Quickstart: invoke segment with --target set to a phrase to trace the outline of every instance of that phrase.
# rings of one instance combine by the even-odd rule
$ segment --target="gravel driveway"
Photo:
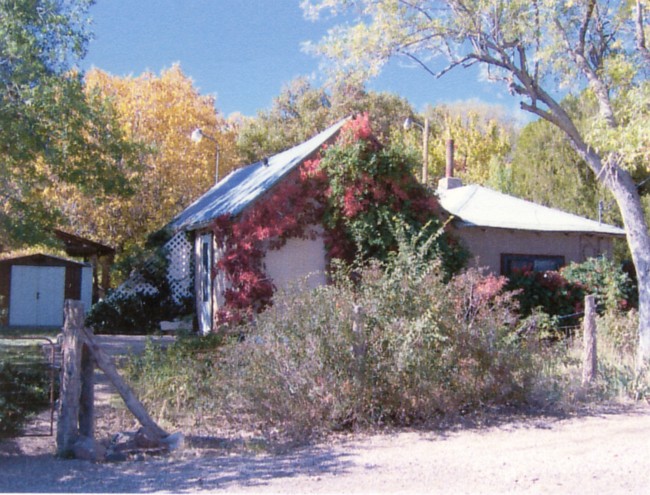
[[[349,437],[279,455],[261,455],[234,453],[220,449],[218,440],[211,448],[208,440],[203,449],[191,449],[171,458],[112,464],[92,464],[84,461],[58,460],[48,453],[25,455],[17,452],[0,454],[0,492],[160,492],[193,493],[223,491],[234,493],[544,493],[587,493],[620,494],[647,493],[650,486],[650,411],[644,407],[625,412],[561,420],[528,420],[489,428],[440,433],[401,432],[393,434]]]

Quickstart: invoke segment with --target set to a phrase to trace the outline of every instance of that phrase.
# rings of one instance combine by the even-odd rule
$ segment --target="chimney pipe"
[[[452,178],[454,175],[454,139],[447,139],[446,144],[446,161],[445,178]]]
[[[447,139],[446,144],[446,158],[445,177],[439,180],[438,186],[438,190],[441,191],[462,187],[462,180],[454,177],[454,143],[453,139]]]

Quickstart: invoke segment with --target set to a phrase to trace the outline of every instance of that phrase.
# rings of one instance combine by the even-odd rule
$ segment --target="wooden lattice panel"
[[[173,299],[178,303],[184,298],[191,296],[193,284],[192,255],[193,251],[191,242],[189,241],[185,232],[181,231],[169,240],[165,246],[168,252],[167,257],[169,262],[168,269],[168,279]]]

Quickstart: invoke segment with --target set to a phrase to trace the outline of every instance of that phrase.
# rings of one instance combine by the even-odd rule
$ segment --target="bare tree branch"
[[[588,3],[579,32],[578,39],[578,43],[576,51],[579,54],[584,58],[585,54],[586,36],[593,13],[596,1],[597,0],[590,0]]]
[[[429,21],[433,21],[433,19],[429,13],[424,9],[411,3],[411,2],[404,0],[399,0],[399,3],[401,3],[412,9],[417,11],[426,17]]]

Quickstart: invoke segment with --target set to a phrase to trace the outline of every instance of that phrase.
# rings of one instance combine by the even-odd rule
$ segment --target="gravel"
[[[204,439],[200,448],[192,447],[175,456],[114,463],[95,464],[85,461],[56,459],[52,454],[53,439],[35,449],[35,439],[20,439],[0,444],[0,492],[105,493],[194,493],[224,491],[231,493],[530,493],[647,493],[650,486],[650,408],[640,406],[622,412],[561,419],[526,419],[491,427],[442,432],[397,431],[391,434],[353,435],[335,438],[323,443],[273,455],[238,452],[226,447],[223,439]]]

